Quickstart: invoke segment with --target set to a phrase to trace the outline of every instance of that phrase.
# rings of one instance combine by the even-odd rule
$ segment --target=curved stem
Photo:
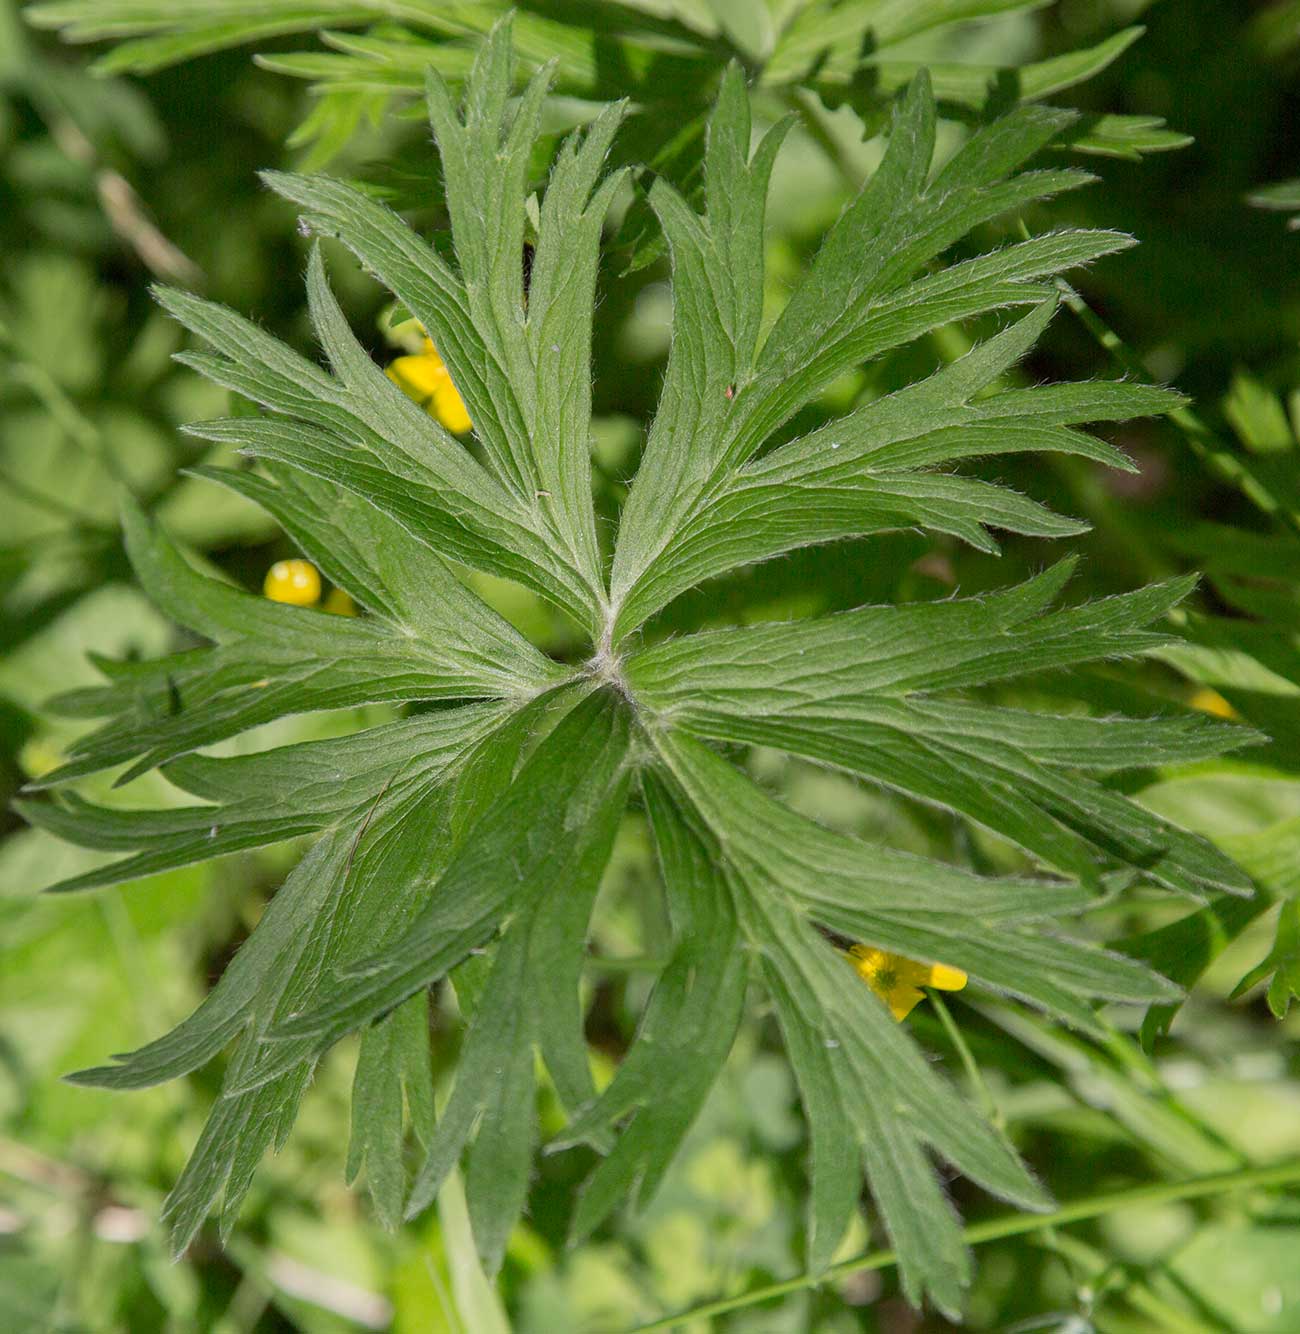
[[[986,1118],[999,1132],[1006,1132],[1006,1119],[990,1090],[969,1047],[941,995],[934,988],[927,988],[928,997],[958,1055],[972,1090],[977,1099]]]
[[[968,1244],[977,1245],[1100,1217],[1129,1207],[1188,1200],[1248,1189],[1283,1186],[1300,1182],[1300,1158],[1276,1164],[1191,1178],[1178,1182],[1163,1182],[1085,1197],[1045,1214],[1016,1213],[967,1226],[961,1235]],[[671,1329],[689,1322],[709,1318],[811,1288],[847,1274],[891,1267],[898,1261],[893,1250],[878,1250],[835,1264],[818,1274],[805,1274],[641,1325],[627,1334],[648,1334],[652,1331]]]
[[[863,183],[861,175],[830,127],[815,95],[802,88],[793,87],[784,92],[783,99],[788,107],[800,117],[809,134],[836,170],[851,192],[855,192],[861,188]]]
[[[1192,408],[1184,406],[1172,410],[1165,415],[1181,434],[1193,452],[1218,479],[1239,489],[1252,503],[1294,534],[1300,533],[1300,519],[1273,495],[1266,484],[1256,475],[1243,451],[1226,446]],[[1151,375],[1123,340],[1064,279],[1057,278],[1056,284],[1064,302],[1084,327],[1123,370],[1147,383],[1153,383]]]

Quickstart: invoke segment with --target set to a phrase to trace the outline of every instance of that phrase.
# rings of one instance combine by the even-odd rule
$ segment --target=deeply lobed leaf
[[[1092,1030],[1098,1002],[1172,1003],[1179,989],[1145,966],[1057,929],[1091,905],[1118,868],[1180,894],[1247,893],[1248,880],[1210,846],[1148,813],[1102,780],[1116,769],[1200,759],[1255,739],[1248,730],[1184,717],[1116,721],[1013,710],[988,699],[988,688],[1019,675],[1148,652],[1166,643],[1158,623],[1189,589],[1185,581],[1059,609],[1069,561],[998,594],[692,634],[656,644],[642,627],[676,596],[711,576],[806,545],[915,525],[991,548],[990,527],[1047,536],[1080,530],[1026,497],[946,469],[985,454],[1051,449],[1122,467],[1122,454],[1077,427],[1176,406],[1176,394],[1131,384],[1001,387],[1052,318],[1054,275],[1129,243],[1115,233],[1049,233],[949,264],[947,250],[991,218],[1084,183],[1076,171],[1022,169],[1070,126],[1062,113],[1024,106],[978,130],[938,173],[932,173],[936,105],[924,75],[907,87],[882,166],[841,217],[775,323],[762,329],[763,206],[784,123],[754,141],[749,95],[738,67],[726,73],[704,145],[703,213],[664,181],[650,195],[672,249],[675,332],[661,400],[606,571],[591,503],[590,332],[602,227],[619,175],[601,174],[623,111],[613,107],[561,146],[540,199],[530,282],[521,263],[532,151],[550,72],[536,74],[516,100],[507,26],[482,45],[460,110],[436,74],[427,95],[447,187],[454,259],[440,255],[395,214],[354,188],[323,177],[270,177],[316,232],[340,238],[434,337],[475,423],[469,449],[403,396],[358,343],[332,295],[318,250],[307,273],[310,309],[327,370],[222,307],[173,291],[159,298],[211,350],[186,360],[256,406],[194,430],[251,454],[259,470],[205,474],[258,502],[364,611],[354,620],[268,603],[198,572],[142,513],[127,512],[129,554],[154,601],[203,643],[150,663],[100,663],[107,683],[59,701],[69,715],[101,719],[43,786],[125,764],[124,781],[156,765],[198,804],[129,811],[66,796],[26,803],[28,818],[75,842],[125,856],[59,887],[86,889],[293,837],[315,840],[204,1003],[171,1033],[76,1080],[133,1089],[188,1073],[233,1047],[209,1125],[166,1206],[176,1246],[184,1247],[219,1198],[228,1229],[262,1154],[284,1142],[316,1062],[342,1036],[361,1031],[349,1176],[364,1168],[381,1217],[390,1222],[427,1206],[463,1155],[470,1218],[484,1262],[495,1268],[529,1192],[538,1052],[571,1120],[552,1149],[583,1142],[599,1155],[573,1217],[578,1235],[597,1227],[626,1195],[652,1195],[727,1057],[753,981],[773,1002],[807,1113],[811,1152],[809,1263],[827,1265],[857,1204],[863,1174],[898,1250],[907,1293],[955,1313],[970,1265],[929,1155],[1029,1209],[1047,1198],[1008,1145],[969,1108],[839,954],[845,938],[963,969],[980,985]],[[674,946],[620,1070],[598,1095],[587,1058],[580,988],[589,918],[630,793],[645,802],[663,875]],[[774,746],[957,812],[1018,846],[1040,873],[990,877],[825,830],[768,795],[708,741]],[[779,433],[840,374],[956,319],[1029,308],[959,361],[789,441]],[[478,600],[460,566],[515,579],[570,616],[590,637],[586,662],[552,661]],[[380,702],[413,708],[405,717],[340,738],[219,759],[197,751],[286,714]],[[443,1115],[434,1121],[427,1015],[431,987],[454,987],[467,1033]]]

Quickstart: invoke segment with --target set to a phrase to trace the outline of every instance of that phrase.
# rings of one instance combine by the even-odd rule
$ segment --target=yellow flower
[[[924,964],[899,955],[857,943],[849,949],[848,953],[854,968],[862,979],[887,1005],[895,1019],[900,1023],[923,998],[923,987],[949,991],[962,990],[967,982],[967,976],[962,970],[942,964]]]
[[[472,423],[465,405],[432,341],[425,336],[420,353],[397,357],[387,368],[387,374],[407,395],[420,404],[448,430],[456,434],[465,434],[471,429]]]
[[[273,601],[299,606],[313,606],[319,601],[321,594],[321,581],[318,571],[310,562],[300,559],[277,561],[268,571],[264,580],[263,590],[266,597]]]
[[[1220,718],[1229,720],[1238,719],[1240,716],[1230,703],[1218,692],[1208,687],[1200,687],[1194,692],[1189,701],[1190,707],[1203,711]]]

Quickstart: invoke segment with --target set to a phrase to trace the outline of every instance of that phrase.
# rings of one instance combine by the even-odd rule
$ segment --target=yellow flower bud
[[[268,571],[264,579],[263,590],[266,597],[272,601],[299,606],[313,606],[319,601],[321,594],[321,580],[315,566],[301,558],[276,562]]]
[[[336,587],[330,589],[321,607],[326,613],[354,617],[358,615],[358,609],[352,597],[343,589]]]

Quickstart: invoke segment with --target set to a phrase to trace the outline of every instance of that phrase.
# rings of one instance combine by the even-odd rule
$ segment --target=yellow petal
[[[454,434],[465,434],[471,429],[472,423],[464,403],[459,393],[444,370],[444,380],[433,392],[429,410],[446,429]]]
[[[923,992],[911,987],[901,987],[895,989],[886,999],[889,1008],[892,1015],[897,1022],[902,1022],[924,997]]]
[[[926,985],[943,991],[960,991],[966,986],[968,979],[965,972],[957,968],[941,964],[934,964],[929,970],[929,975]]]
[[[848,951],[854,967],[863,980],[870,985],[874,985],[877,975],[888,966],[889,956],[883,951],[860,944],[854,944]]]
[[[1207,687],[1201,687],[1196,690],[1189,701],[1190,706],[1220,718],[1230,720],[1237,719],[1241,716],[1226,699],[1216,691]]]
[[[321,580],[316,568],[309,562],[298,558],[276,562],[268,571],[264,579],[263,592],[268,599],[282,603],[300,606],[313,606],[318,602],[321,594]]]
[[[387,368],[387,375],[413,399],[423,404],[433,397],[440,387],[449,382],[449,375],[439,357],[420,354],[397,357]]]
[[[914,983],[914,979],[906,974],[908,969],[917,967],[902,957],[861,944],[850,947],[849,957],[857,973],[873,992],[885,1002],[896,1020],[901,1021],[922,997],[922,993]]]
[[[849,953],[859,974],[882,995],[898,986],[920,987],[928,984],[930,971],[929,967],[897,954],[860,944],[850,947]]]

